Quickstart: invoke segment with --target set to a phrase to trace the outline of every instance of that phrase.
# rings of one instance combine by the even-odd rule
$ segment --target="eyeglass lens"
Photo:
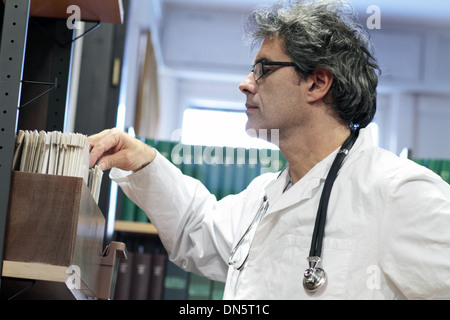
[[[253,69],[254,77],[255,81],[259,80],[264,74],[263,63],[261,62],[259,62],[255,64]]]

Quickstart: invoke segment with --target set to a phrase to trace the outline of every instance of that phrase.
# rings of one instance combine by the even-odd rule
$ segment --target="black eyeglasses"
[[[293,62],[282,62],[264,61],[260,61],[255,64],[254,64],[252,68],[252,72],[254,73],[254,77],[255,81],[257,81],[266,75],[268,70],[264,68],[266,67],[264,66],[282,66],[280,67],[287,66],[292,66],[296,67],[297,65]]]

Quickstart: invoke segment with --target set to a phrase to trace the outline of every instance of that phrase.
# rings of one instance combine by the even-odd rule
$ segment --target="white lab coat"
[[[374,146],[369,129],[362,129],[354,147],[346,158],[334,185],[329,203],[322,254],[323,267],[328,277],[327,286],[314,294],[307,294],[302,286],[303,274],[308,265],[307,261],[316,214],[324,182],[337,150],[315,166],[306,176],[283,193],[288,180],[288,170],[279,173],[269,173],[259,176],[240,194],[228,196],[219,201],[198,181],[183,174],[159,153],[152,163],[135,174],[114,169],[109,174],[131,199],[145,210],[156,227],[172,261],[185,269],[216,280],[226,281],[224,299],[425,299],[450,297],[450,186],[430,170]],[[248,227],[262,201],[264,194],[268,197],[269,209],[258,225],[252,243],[250,254],[244,269],[240,272],[227,265],[231,250]]]

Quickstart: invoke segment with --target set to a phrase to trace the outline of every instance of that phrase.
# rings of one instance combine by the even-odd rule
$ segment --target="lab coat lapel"
[[[295,204],[308,199],[312,197],[322,189],[328,173],[339,149],[338,147],[334,152],[313,167],[301,180],[296,183],[288,190],[283,193],[289,179],[289,168],[288,166],[283,169],[276,180],[273,181],[267,185],[265,191],[269,201],[269,208],[266,216],[287,208]],[[360,131],[359,137],[355,143],[349,156],[344,161],[344,166],[348,158],[354,157],[365,148],[373,145],[370,128],[365,128]]]
[[[266,193],[269,203],[269,209],[266,216],[287,208],[295,204],[308,199],[312,197],[321,185],[323,178],[316,176],[306,176],[301,180],[295,184],[288,190],[283,193],[289,179],[288,171],[287,169],[282,172],[278,178],[270,183],[266,188]]]
[[[289,167],[284,168],[278,177],[278,178],[270,183],[266,188],[266,192],[269,202],[269,209],[266,215],[270,215],[271,213],[280,211],[295,204],[310,198],[323,186],[328,172],[339,149],[339,148],[317,164],[301,179],[288,190],[283,192],[289,180]]]

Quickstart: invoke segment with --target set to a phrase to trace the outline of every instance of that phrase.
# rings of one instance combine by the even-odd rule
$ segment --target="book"
[[[134,257],[134,253],[129,251],[127,255],[127,259],[120,261],[117,273],[117,277],[114,296],[114,300],[129,300],[130,296],[132,279],[132,269]]]
[[[440,176],[441,176],[443,180],[450,184],[450,160],[442,160],[441,168],[440,172]]]
[[[145,223],[149,223],[150,221],[147,215],[144,210],[140,208],[140,207],[136,205],[136,207],[135,220],[133,221]]]
[[[426,166],[431,170],[437,174],[440,175],[441,171],[441,161],[437,159],[428,159]]]
[[[136,213],[137,207],[133,201],[126,195],[120,190],[123,196],[122,197],[122,208],[121,213],[120,220],[127,221],[135,221],[136,217]]]
[[[159,141],[153,141],[154,146],[159,152],[162,155],[170,161],[172,162],[171,155],[172,150],[174,146],[174,143],[170,141],[165,141],[161,140]],[[151,145],[152,141],[151,140],[147,142],[147,144]]]
[[[218,199],[223,195],[222,190],[222,186],[223,172],[224,166],[219,164],[209,164],[208,167],[207,177],[206,178],[205,185],[211,193],[215,195]]]
[[[134,253],[133,262],[131,265],[131,273],[132,271],[131,279],[129,299],[132,300],[147,300],[149,292],[151,271],[152,261],[152,254],[147,252],[139,251]]]
[[[163,300],[186,300],[187,296],[188,273],[173,263],[172,261],[168,260],[166,265],[166,269],[164,283]]]
[[[193,273],[189,273],[188,292],[188,297],[187,295],[188,300],[209,300],[211,295],[212,284],[211,280]]]
[[[149,300],[161,300],[163,297],[164,284],[165,272],[165,266],[167,258],[167,255],[163,253],[154,253],[153,256],[150,284]]]
[[[261,174],[261,165],[259,161],[258,160],[258,150],[253,148],[249,149],[247,149],[246,154],[246,156],[248,164],[247,177],[247,181],[248,183]]]
[[[222,300],[223,298],[224,291],[225,287],[225,283],[223,282],[216,281],[212,281],[212,285],[211,292],[210,300]]]

